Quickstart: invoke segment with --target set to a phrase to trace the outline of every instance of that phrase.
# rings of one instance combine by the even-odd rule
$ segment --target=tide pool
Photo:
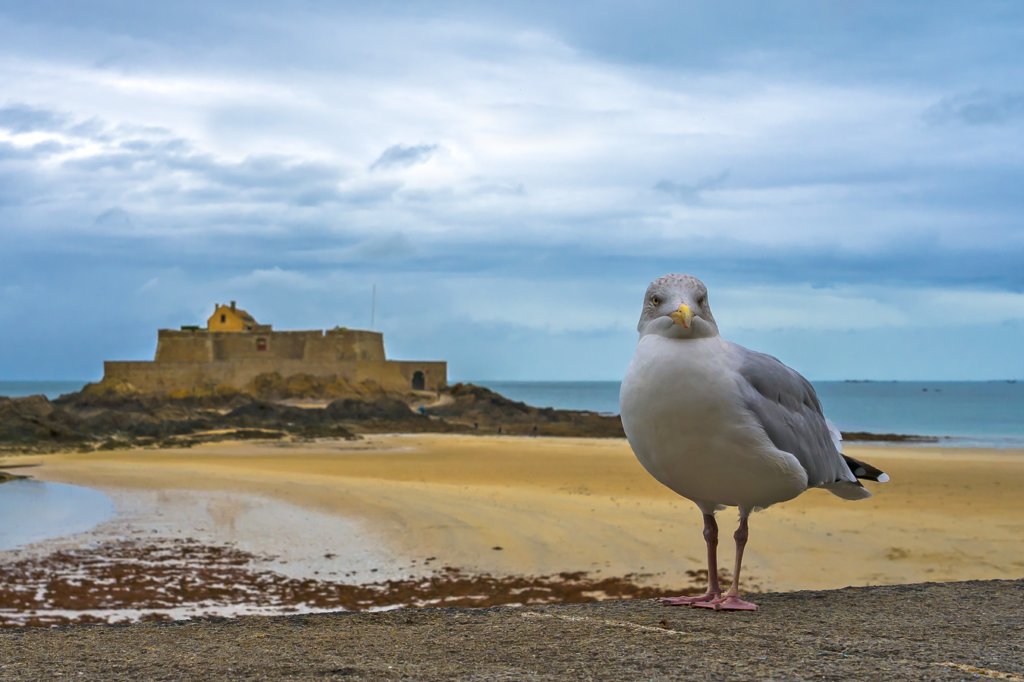
[[[84,532],[111,518],[114,513],[114,505],[108,496],[101,492],[80,486],[23,479],[0,484],[0,551],[8,550],[44,540]]]

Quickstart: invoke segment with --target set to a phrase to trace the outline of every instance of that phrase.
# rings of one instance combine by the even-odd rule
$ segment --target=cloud
[[[319,280],[304,273],[286,270],[279,267],[273,267],[268,269],[257,269],[244,275],[233,277],[226,282],[226,286],[234,290],[248,291],[265,287],[282,288],[288,290],[313,290],[323,288],[325,284],[324,280]]]
[[[94,215],[67,226],[73,229],[88,225],[93,231],[117,233],[130,226],[155,235],[170,229],[186,229],[224,214],[227,207],[238,217],[252,209],[237,210],[238,205],[310,208],[348,200],[340,185],[345,173],[336,164],[281,154],[250,154],[234,160],[202,148],[195,141],[173,136],[162,127],[110,123],[94,118],[84,121],[36,107],[31,114],[42,121],[61,121],[61,130],[38,142],[39,130],[16,126],[9,129],[7,140],[0,138],[0,178],[5,174],[5,163],[32,161],[47,164],[34,166],[26,177],[24,166],[17,167],[20,189],[0,197],[0,202],[32,207],[34,213],[66,209]],[[72,185],[77,191],[69,195],[60,188]],[[115,213],[108,212],[111,204],[119,205]],[[217,230],[219,225],[207,223],[206,228]],[[234,230],[233,220],[222,229]],[[136,217],[129,223],[125,217],[130,213]]]
[[[450,302],[453,314],[475,325],[496,325],[506,329],[531,330],[559,334],[574,332],[591,333],[613,330],[629,333],[635,324],[634,316],[628,305],[632,298],[615,282],[600,282],[562,278],[540,282],[518,277],[498,277],[491,275],[466,274],[450,278],[443,298]]]
[[[138,290],[140,294],[149,292],[154,290],[161,286],[161,280],[159,276],[155,276],[148,279]]]
[[[872,329],[897,330],[923,343],[944,344],[927,325],[958,292],[979,302],[985,325],[1015,324],[1016,293],[1024,290],[1022,212],[1024,144],[1017,79],[1020,60],[992,57],[1016,53],[1015,23],[983,2],[969,17],[952,4],[929,4],[928,21],[909,21],[920,8],[870,3],[749,13],[714,4],[658,2],[646,13],[613,3],[589,15],[555,4],[316,5],[316,11],[226,0],[215,9],[187,0],[174,17],[156,16],[144,2],[91,12],[70,3],[20,4],[0,18],[0,274],[54,308],[54,319],[89,322],[77,354],[138,342],[143,357],[151,353],[150,333],[135,335],[138,324],[186,324],[240,288],[260,315],[283,327],[321,325],[324,317],[365,325],[369,286],[376,281],[403,309],[378,317],[399,335],[414,326],[418,344],[431,344],[439,356],[528,378],[600,371],[611,377],[628,354],[638,295],[648,280],[668,271],[694,271],[721,291],[723,318],[756,341],[771,329],[779,344],[802,345],[791,330],[804,329],[823,349],[852,334],[848,312]],[[42,347],[7,338],[0,354],[15,364]],[[145,290],[146,309],[112,304],[143,282],[159,282]],[[0,322],[22,328],[32,313],[11,305]],[[754,303],[767,295],[787,305],[772,316]],[[573,341],[584,337],[592,358],[579,358]]]
[[[654,185],[653,189],[668,195],[684,203],[694,204],[702,200],[704,191],[720,188],[728,179],[730,174],[729,170],[724,170],[718,174],[701,178],[693,183],[686,183],[676,182],[665,179],[660,180]]]
[[[820,287],[790,286],[772,286],[728,287],[712,294],[716,317],[723,328],[739,330],[767,330],[790,329],[824,331],[874,330],[902,328],[956,329],[963,325],[982,326],[1024,321],[1024,293],[965,288],[917,287],[894,289],[869,285]]]
[[[431,158],[438,149],[438,144],[426,144],[407,146],[396,144],[385,149],[377,159],[370,165],[370,170],[377,170],[393,168],[404,168],[423,163]]]
[[[1007,124],[1024,119],[1024,92],[996,92],[983,90],[968,93],[948,96],[943,98],[928,108],[924,113],[924,119],[931,124],[961,123],[971,126],[981,126]]]
[[[97,216],[94,221],[94,225],[101,231],[111,233],[123,233],[130,232],[134,226],[132,219],[128,212],[119,207],[114,207],[104,211]]]
[[[63,130],[69,118],[67,114],[30,106],[22,103],[15,103],[0,108],[0,127],[5,128],[14,134],[43,131],[52,131]]]
[[[47,157],[66,149],[63,145],[53,141],[41,142],[36,144],[23,146],[16,145],[5,141],[0,141],[0,161],[25,160],[34,160]]]
[[[496,180],[489,180],[485,178],[477,178],[475,186],[470,186],[469,191],[474,194],[482,196],[489,195],[516,197],[522,197],[526,196],[527,192],[525,185],[521,182]]]

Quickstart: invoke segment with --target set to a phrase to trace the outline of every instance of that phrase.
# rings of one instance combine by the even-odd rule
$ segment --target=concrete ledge
[[[6,680],[53,679],[215,679],[241,677],[252,679],[475,679],[498,680],[549,679],[901,679],[996,679],[1024,682],[1024,580],[925,584],[758,595],[758,613],[728,613],[664,606],[648,601],[612,601],[586,605],[480,609],[406,609],[380,613],[351,613],[122,626],[84,626],[0,631],[0,678]]]

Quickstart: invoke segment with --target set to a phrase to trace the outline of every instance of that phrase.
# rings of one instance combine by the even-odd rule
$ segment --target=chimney
[[[220,304],[218,303],[214,303],[214,313],[218,309]]]
[[[235,311],[236,309],[236,301],[232,300],[230,303],[230,307],[232,311]]]

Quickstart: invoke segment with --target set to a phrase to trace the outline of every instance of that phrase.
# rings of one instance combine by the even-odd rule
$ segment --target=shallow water
[[[113,502],[107,495],[99,491],[79,486],[23,479],[11,481],[0,485],[0,551],[12,549],[44,540],[84,532],[111,518],[115,512]]]

